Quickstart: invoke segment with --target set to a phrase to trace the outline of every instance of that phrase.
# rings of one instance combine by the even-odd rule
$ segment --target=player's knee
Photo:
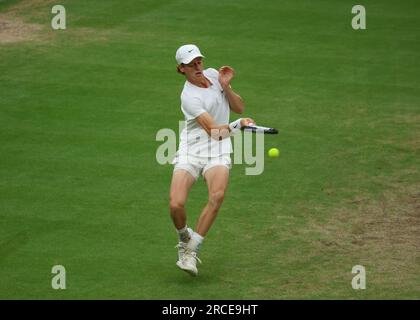
[[[170,210],[171,213],[175,213],[179,212],[179,211],[184,209],[184,203],[180,201],[172,199],[171,199],[169,204]]]
[[[212,204],[216,206],[220,206],[222,203],[224,199],[224,192],[223,190],[219,190],[217,191],[211,192],[209,198],[211,199],[209,199]]]

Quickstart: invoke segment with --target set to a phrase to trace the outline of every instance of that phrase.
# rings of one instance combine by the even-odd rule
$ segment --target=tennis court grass
[[[53,1],[0,1],[0,19],[5,27],[0,36],[0,136],[0,299],[292,299],[419,299],[420,277],[419,165],[420,117],[419,2],[363,1],[367,12],[367,30],[351,29],[353,1],[189,1],[96,1],[69,0],[64,3],[67,13],[67,30],[51,30]],[[172,166],[160,166],[154,157],[160,142],[154,139],[160,128],[178,129],[178,120],[183,120],[178,99],[184,80],[175,70],[175,50],[184,43],[196,43],[205,55],[205,66],[231,65],[237,72],[232,86],[245,99],[246,114],[262,125],[278,127],[280,135],[265,137],[265,149],[280,148],[280,158],[265,158],[265,170],[260,176],[245,176],[245,165],[233,166],[229,189],[218,217],[202,247],[199,276],[193,279],[176,268],[176,235],[168,214],[168,195]],[[192,226],[206,202],[206,187],[201,179],[193,189],[187,207]],[[67,290],[51,289],[51,267],[60,264],[66,267]],[[352,266],[364,265],[366,272],[366,290],[352,290]]]

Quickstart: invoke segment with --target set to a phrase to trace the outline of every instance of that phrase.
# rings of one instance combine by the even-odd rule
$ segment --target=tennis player
[[[179,147],[173,162],[174,168],[170,191],[170,214],[179,236],[177,266],[195,277],[198,273],[197,266],[199,248],[216,217],[224,199],[228,183],[232,148],[230,136],[244,126],[256,123],[251,118],[241,118],[229,123],[230,110],[241,115],[244,111],[244,104],[240,96],[232,90],[230,83],[234,76],[234,70],[228,66],[222,67],[218,70],[210,68],[204,70],[203,61],[204,57],[197,46],[190,44],[181,46],[176,52],[177,71],[185,76],[186,80],[181,95],[181,109],[185,117],[185,127],[181,133]],[[199,216],[195,232],[187,226],[185,206],[190,189],[201,174],[208,186],[208,201]]]

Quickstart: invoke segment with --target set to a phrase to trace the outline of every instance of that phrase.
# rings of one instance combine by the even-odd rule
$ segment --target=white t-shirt
[[[216,157],[223,154],[228,154],[232,152],[231,138],[226,138],[222,140],[218,141],[210,137],[200,124],[195,119],[203,113],[208,112],[213,118],[216,125],[229,124],[229,118],[230,112],[229,103],[218,80],[218,70],[209,68],[203,71],[204,76],[213,84],[207,88],[202,88],[194,85],[186,80],[181,96],[181,108],[185,117],[186,125],[181,134],[178,154],[189,155],[201,157]]]

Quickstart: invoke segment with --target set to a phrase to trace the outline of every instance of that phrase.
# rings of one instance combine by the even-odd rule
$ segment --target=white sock
[[[181,229],[177,229],[178,237],[179,235],[179,240],[186,243],[190,240],[190,233],[189,233],[187,225],[185,225],[185,227]]]
[[[201,244],[205,238],[195,232],[194,231],[189,242],[188,243],[187,248],[192,250],[196,252],[198,252]]]

